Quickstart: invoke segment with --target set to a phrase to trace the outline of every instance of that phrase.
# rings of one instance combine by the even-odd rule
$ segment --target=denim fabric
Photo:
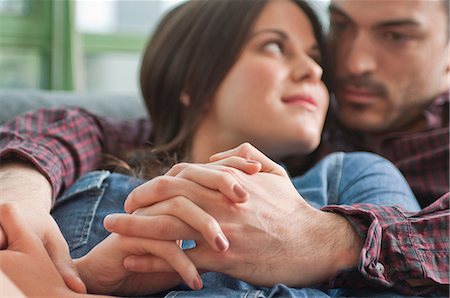
[[[310,204],[317,208],[331,204],[342,204],[369,203],[383,205],[398,205],[410,211],[416,211],[420,208],[404,178],[390,162],[376,155],[368,153],[334,153],[325,158],[304,175],[292,179],[297,190]],[[135,178],[106,171],[96,171],[87,174],[82,177],[59,198],[52,213],[69,245],[72,257],[76,258],[85,254],[109,234],[103,227],[103,219],[107,214],[123,212],[123,204],[128,194],[144,181]],[[307,288],[301,289],[290,288],[280,284],[270,288],[256,287],[223,274],[210,272],[202,275],[204,287],[201,291],[191,291],[183,285],[168,292],[166,297],[317,297],[346,296],[379,296],[393,296],[392,293],[357,292],[334,290],[326,293],[318,289]],[[183,248],[192,247],[194,241],[185,241]]]
[[[108,214],[115,213],[124,213],[123,205],[128,194],[144,181],[135,178],[119,174],[111,173],[108,171],[95,171],[86,174],[77,180],[56,202],[52,214],[59,226],[69,246],[70,251],[73,258],[77,258],[84,255],[110,234],[103,226],[103,220]]]
[[[362,203],[366,203],[389,206],[395,205],[400,206],[406,210],[411,211],[419,211],[420,207],[414,195],[403,176],[395,166],[387,160],[377,155],[370,153],[360,152],[346,153],[338,152],[329,155],[323,159],[315,166],[303,175],[292,179],[293,184],[305,200],[306,200],[313,206],[317,208],[332,204],[347,205]]]

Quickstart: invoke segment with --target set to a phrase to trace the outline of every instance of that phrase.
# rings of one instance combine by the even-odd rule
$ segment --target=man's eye
[[[264,51],[270,52],[271,53],[279,55],[279,54],[283,54],[284,50],[282,44],[278,42],[272,41],[274,42],[269,42],[264,45],[263,47]]]
[[[410,39],[409,36],[400,33],[394,32],[387,32],[385,35],[385,37],[392,41],[397,42],[402,42],[406,41]]]

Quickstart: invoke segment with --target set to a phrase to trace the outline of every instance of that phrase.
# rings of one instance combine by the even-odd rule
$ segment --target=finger
[[[25,245],[31,243],[39,243],[41,242],[38,236],[29,229],[26,228],[28,225],[26,220],[15,205],[11,203],[6,203],[1,205],[0,206],[0,224],[4,232],[4,236],[6,237],[7,247],[10,250],[18,250],[25,253],[30,253],[35,252],[36,246],[32,245]]]
[[[159,176],[135,188],[128,196],[124,204],[125,211],[130,214],[140,208],[150,206],[159,202],[178,196],[184,196],[191,199],[200,198],[204,200],[219,200],[224,198],[224,195],[219,192],[206,188],[196,183],[183,178],[167,176]]]
[[[228,268],[230,263],[227,259],[226,253],[213,251],[209,246],[196,246],[198,247],[183,251],[195,265],[198,270],[203,271],[213,271],[225,273]],[[170,264],[159,258],[149,255],[133,255],[125,258],[126,262],[130,264],[126,269],[133,272],[138,272],[142,273],[147,272],[173,272],[174,270]]]
[[[170,215],[178,218],[197,231],[201,233],[205,241],[209,243],[211,247],[219,251],[224,251],[228,249],[229,243],[216,219],[199,207],[192,201],[183,197],[179,196],[168,200],[160,202],[152,206],[138,210],[140,214],[148,216],[161,215]]]
[[[202,165],[198,165],[192,164],[179,173],[177,177],[186,179],[202,186],[213,190],[217,190],[236,203],[245,203],[248,199],[249,195],[247,191],[241,186],[233,175],[235,170],[228,167],[221,166],[219,169],[217,165],[212,168]]]
[[[66,242],[55,222],[55,224],[52,229],[49,230],[45,237],[44,242],[45,247],[49,256],[68,287],[74,291],[80,293],[87,293],[87,289],[84,283],[81,279],[79,275],[78,271],[72,259]]]
[[[250,175],[260,172],[262,168],[262,166],[260,162],[252,160],[250,160],[237,156],[232,156],[209,163],[215,165],[220,165],[234,168],[243,172]]]
[[[195,230],[184,222],[176,217],[167,215],[149,216],[122,214],[110,214],[104,218],[104,226],[108,231],[127,236],[134,237],[148,238],[162,240],[173,240],[184,239],[199,240],[203,239],[200,233]]]
[[[0,208],[0,214],[1,224],[8,240],[8,249],[15,250],[19,250],[25,253],[36,254],[36,250],[42,248],[42,253],[48,254],[54,263],[67,285],[73,290],[82,293],[86,293],[86,288],[84,284],[81,280],[69,254],[66,242],[60,233],[59,233],[62,244],[55,248],[53,246],[53,241],[47,242],[45,239],[41,240],[31,229],[27,229],[28,225],[26,220],[14,204],[3,204]],[[44,250],[44,246],[47,251],[46,253]]]
[[[243,143],[237,147],[220,153],[215,154],[210,157],[210,161],[213,162],[226,158],[233,156],[238,156],[248,160],[252,160],[261,163],[262,168],[261,171],[263,172],[272,173],[280,175],[287,176],[286,171],[281,166],[270,159],[250,144],[248,143]]]
[[[164,241],[140,238],[124,237],[123,245],[129,248],[131,253],[139,254],[140,255],[149,253],[165,260],[182,278],[192,289],[200,289],[202,285],[201,279],[195,266],[179,246],[175,243],[171,241]],[[125,258],[123,264],[126,269],[131,271],[133,267],[139,269],[139,264],[135,263],[131,260]]]
[[[124,206],[125,211],[130,214],[136,210],[136,209],[149,206],[172,197],[185,194],[187,191],[193,188],[193,191],[201,191],[201,187],[192,182],[187,180],[169,176],[159,176],[142,184],[134,189],[127,197]]]
[[[148,254],[146,255],[135,255],[127,256],[124,260],[124,266],[126,270],[133,272],[142,273],[163,272],[167,273],[172,272],[176,272],[174,268],[167,262],[164,259]]]
[[[222,165],[231,167],[251,175],[256,173],[260,171],[261,167],[260,163],[256,161],[244,159],[244,158],[236,156],[231,156],[226,158],[212,162],[208,164],[196,164],[199,166],[203,166],[207,167],[213,165]],[[186,168],[193,164],[187,163],[178,163],[171,168],[165,175],[170,176],[176,176]]]

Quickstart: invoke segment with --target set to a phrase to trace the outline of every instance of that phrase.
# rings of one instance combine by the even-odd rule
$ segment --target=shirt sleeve
[[[349,220],[357,232],[365,241],[361,252],[358,270],[348,270],[340,272],[330,280],[329,287],[357,287],[371,285],[393,288],[402,294],[411,295],[427,295],[432,294],[447,295],[449,282],[449,202],[450,194],[447,193],[428,207],[416,213],[406,212],[397,207],[379,206],[368,204],[360,204],[349,206],[328,206],[321,209],[339,214]]]
[[[54,198],[67,187],[71,185],[79,176],[98,167],[102,157],[102,153],[117,154],[125,150],[142,147],[149,138],[151,127],[149,119],[119,120],[98,116],[80,108],[52,108],[48,109],[41,109],[23,114],[11,120],[0,127],[0,160],[13,156],[32,162],[40,172],[47,177],[51,184]]]

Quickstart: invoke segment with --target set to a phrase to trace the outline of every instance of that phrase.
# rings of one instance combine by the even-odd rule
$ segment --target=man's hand
[[[56,267],[69,288],[77,292],[83,293],[86,292],[86,288],[80,278],[73,262],[70,256],[67,244],[60,231],[56,223],[49,213],[52,201],[51,192],[51,187],[47,179],[38,171],[33,166],[18,160],[12,160],[8,162],[2,162],[0,169],[0,206],[13,202],[16,207],[26,219],[24,228],[33,233],[39,238]],[[8,245],[8,240],[5,233],[0,229],[0,248],[4,248]],[[20,269],[25,270],[26,266]]]
[[[182,217],[182,221],[198,230],[201,223],[199,218],[210,216],[216,220],[230,242],[230,246],[226,252],[219,252],[203,241],[198,241],[196,248],[186,252],[199,269],[222,272],[251,283],[266,286],[282,283],[296,287],[313,285],[324,281],[343,268],[356,267],[361,246],[361,242],[349,223],[341,216],[317,210],[307,204],[294,187],[284,169],[280,166],[246,143],[233,151],[215,156],[215,160],[222,158],[229,158],[234,154],[244,158],[261,162],[263,172],[251,175],[233,169],[214,166],[185,165],[183,169],[176,171],[176,178],[183,179],[187,178],[203,186],[207,184],[209,191],[220,189],[214,182],[225,183],[232,180],[229,175],[250,194],[245,203],[236,204],[219,196],[207,196],[194,192],[169,199],[166,196],[170,189],[177,189],[170,181],[163,187],[158,187],[158,192],[150,185],[144,186],[128,198],[126,203],[127,211],[137,211],[150,217],[163,216]],[[141,237],[149,236],[141,229],[134,229],[129,224],[131,215],[125,216],[116,219],[114,226],[114,232]],[[145,257],[129,257],[136,266],[132,270],[147,271]],[[185,229],[186,233],[182,239],[194,239],[199,236]],[[120,224],[120,219],[126,219],[127,227]],[[206,232],[201,234],[210,242]],[[209,176],[213,181],[203,182]],[[225,180],[219,176],[228,176]],[[154,267],[154,261],[148,264]],[[205,226],[210,226],[210,220]],[[145,220],[142,216],[141,223]]]

